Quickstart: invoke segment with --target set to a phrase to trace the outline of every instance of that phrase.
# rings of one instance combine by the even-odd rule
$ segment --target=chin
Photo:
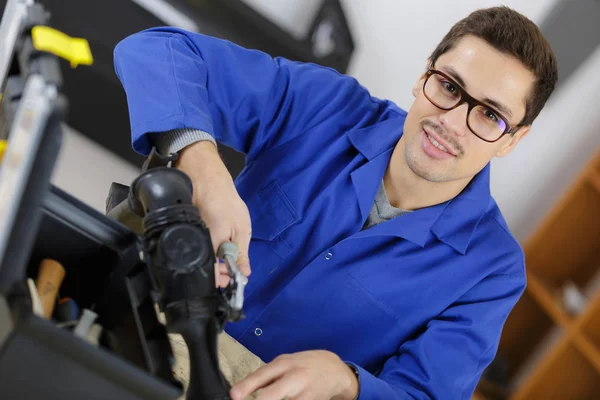
[[[432,161],[415,146],[407,146],[405,152],[405,159],[408,166],[413,173],[423,179],[432,182],[444,182],[452,180],[451,175],[448,171],[435,165]]]

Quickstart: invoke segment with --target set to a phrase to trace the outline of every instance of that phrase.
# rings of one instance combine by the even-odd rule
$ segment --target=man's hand
[[[239,253],[237,263],[239,269],[246,276],[250,275],[251,270],[248,255],[249,244],[251,237],[251,222],[248,208],[238,194],[231,176],[221,159],[213,143],[206,141],[201,141],[187,147],[181,151],[175,166],[187,174],[192,179],[194,204],[198,207],[201,217],[209,229],[215,255],[218,249],[224,242],[231,241],[237,245]],[[215,266],[216,282],[217,287],[224,287],[228,285],[230,280],[225,263],[217,263]]]
[[[314,400],[352,400],[358,395],[358,383],[354,373],[338,356],[329,351],[317,350],[279,356],[253,373],[233,387],[230,393],[233,400],[241,400],[260,389],[257,400],[281,400],[285,398],[291,399]]]

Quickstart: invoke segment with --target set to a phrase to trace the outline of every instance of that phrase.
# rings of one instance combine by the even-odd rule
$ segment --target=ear
[[[523,138],[530,132],[531,126],[528,125],[520,128],[515,134],[511,136],[510,140],[501,147],[496,154],[496,157],[503,157],[510,153],[516,146],[519,141]]]
[[[427,71],[431,65],[431,61],[429,58],[426,63],[424,72],[423,73],[418,79],[415,83],[412,90],[413,97],[417,97],[418,95],[421,91],[422,90]]]

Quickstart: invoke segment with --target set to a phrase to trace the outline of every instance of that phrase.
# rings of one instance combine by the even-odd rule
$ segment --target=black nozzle
[[[131,197],[140,204],[134,204],[134,209],[139,209],[146,215],[162,208],[169,207],[175,205],[192,205],[192,195],[193,187],[190,178],[184,173],[177,169],[164,167],[149,170],[135,179],[131,186]]]

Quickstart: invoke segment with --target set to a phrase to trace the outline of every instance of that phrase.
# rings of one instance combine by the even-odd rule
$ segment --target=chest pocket
[[[249,255],[252,268],[252,276],[247,287],[249,295],[294,249],[283,238],[285,231],[300,220],[299,215],[277,182],[273,181],[251,198],[246,201],[250,214],[252,227],[252,239],[250,244]]]
[[[276,238],[288,228],[300,219],[295,209],[282,190],[277,181],[273,181],[255,195],[247,204],[250,210],[250,214],[252,226],[252,238],[272,241]]]

